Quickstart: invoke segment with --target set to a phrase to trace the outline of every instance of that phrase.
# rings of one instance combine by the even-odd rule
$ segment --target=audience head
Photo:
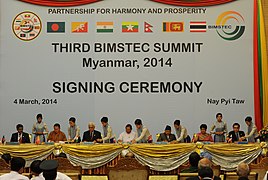
[[[250,170],[248,164],[244,163],[240,163],[237,168],[237,175],[240,177],[248,177],[248,176],[250,172]]]
[[[94,131],[95,127],[95,123],[91,122],[89,122],[88,127],[90,132]]]
[[[245,123],[249,126],[251,125],[252,121],[252,117],[251,116],[247,116],[245,119]]]
[[[38,123],[41,123],[43,118],[42,119],[42,114],[37,114],[36,118]]]
[[[38,176],[42,171],[40,168],[40,164],[43,162],[40,160],[36,160],[32,162],[30,166],[31,173],[36,176]]]
[[[21,124],[17,124],[16,128],[19,134],[20,132],[20,135],[23,131],[23,125]]]
[[[205,124],[201,124],[200,126],[200,130],[202,134],[205,134],[207,129],[207,125]]]
[[[198,166],[198,168],[201,169],[201,168],[210,167],[211,169],[212,165],[212,162],[207,158],[203,158],[199,161]]]
[[[128,134],[131,133],[132,129],[132,125],[131,124],[127,124],[125,128],[127,134],[128,132]]]
[[[171,133],[171,126],[167,125],[166,125],[165,129],[165,133],[166,135],[170,135]]]
[[[213,170],[209,167],[202,167],[204,168],[200,168],[198,171],[198,177],[199,175],[200,179],[204,180],[203,179],[205,180],[206,179],[213,179]]]
[[[222,113],[217,113],[216,116],[217,121],[220,122],[222,121]]]
[[[57,176],[57,172],[58,162],[55,160],[47,160],[43,161],[40,165],[40,168],[43,172],[43,176],[45,179],[46,180],[55,180]]]
[[[60,131],[60,124],[56,123],[54,125],[54,132],[59,133]]]
[[[198,167],[198,165],[200,158],[199,154],[196,152],[192,152],[194,153],[191,153],[189,157],[189,161],[190,165],[194,167]]]
[[[69,120],[69,123],[70,127],[74,127],[75,125],[76,120],[75,117],[71,117]]]
[[[240,129],[240,124],[238,123],[234,123],[233,126],[233,130],[234,132],[238,132]]]
[[[4,161],[8,164],[10,164],[11,159],[11,155],[9,153],[5,153],[0,157],[4,160],[6,160]]]
[[[23,158],[19,157],[13,157],[10,162],[12,172],[13,171],[15,171],[19,173],[19,174],[23,173],[23,170],[25,166],[26,162]]]
[[[137,129],[140,129],[142,127],[142,123],[141,119],[136,119],[134,123],[135,123]]]
[[[103,125],[105,128],[108,123],[108,117],[102,117],[101,120],[102,125]]]
[[[180,120],[175,120],[174,123],[174,128],[177,129],[180,127]]]

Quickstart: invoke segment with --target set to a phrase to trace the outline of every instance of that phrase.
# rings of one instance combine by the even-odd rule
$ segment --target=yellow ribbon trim
[[[49,152],[54,150],[54,145],[43,145],[27,144],[24,144],[20,145],[0,145],[0,153],[1,155],[5,153],[9,153],[12,157],[19,157],[23,155],[23,158],[28,159],[34,158],[40,156],[42,156],[48,153]]]
[[[123,149],[123,147],[122,145],[112,144],[105,144],[89,145],[85,145],[76,144],[72,145],[62,145],[62,148],[64,152],[73,156],[84,157],[93,157],[102,156],[113,153],[114,152],[118,150]]]
[[[217,154],[224,156],[233,157],[241,155],[250,154],[259,149],[261,149],[261,145],[259,144],[213,144],[209,145],[204,145],[204,150],[206,150],[212,153]]]

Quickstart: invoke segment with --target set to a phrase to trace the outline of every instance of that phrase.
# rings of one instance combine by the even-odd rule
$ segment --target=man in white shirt
[[[53,179],[55,180],[71,180],[71,178],[64,174],[59,172],[57,172],[58,164],[59,163],[55,160],[47,160],[43,161],[40,165],[40,169],[44,172],[42,173],[37,177],[35,178],[38,178],[34,180],[37,180]]]
[[[131,143],[133,139],[134,141],[135,137],[135,132],[132,132],[132,128],[131,124],[127,124],[125,128],[125,132],[123,132],[119,135],[118,142],[127,143]]]
[[[263,179],[264,180],[268,180],[268,171],[267,171]]]
[[[26,163],[24,159],[20,157],[13,157],[11,160],[11,172],[7,174],[5,174],[1,176],[0,175],[0,180],[29,180],[29,178],[20,174],[24,173],[23,172],[25,166],[25,162]]]
[[[71,178],[64,174],[59,172],[57,172],[57,175],[55,180],[71,180]],[[36,176],[30,180],[45,180],[44,175],[43,177],[43,173],[39,174],[39,176]]]

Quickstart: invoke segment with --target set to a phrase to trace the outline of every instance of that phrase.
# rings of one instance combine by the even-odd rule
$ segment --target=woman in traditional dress
[[[203,142],[213,142],[213,139],[211,135],[206,132],[207,130],[207,125],[205,124],[201,124],[200,127],[200,133],[195,134],[193,140],[193,142],[198,142],[196,141]]]
[[[45,123],[41,120],[43,119],[42,114],[37,114],[36,118],[37,120],[37,122],[33,124],[32,133],[33,135],[34,133],[34,139],[33,143],[34,142],[39,139],[40,141],[40,143],[45,142],[45,137],[48,133],[48,129],[46,123]]]
[[[222,121],[222,113],[217,113],[216,116],[217,121],[211,126],[211,130],[210,133],[213,134],[214,134],[214,142],[225,142],[225,135],[227,132],[227,126],[226,122]]]

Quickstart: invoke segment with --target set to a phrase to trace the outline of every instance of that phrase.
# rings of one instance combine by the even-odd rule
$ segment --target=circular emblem
[[[245,30],[244,20],[243,16],[239,13],[235,11],[227,11],[221,14],[220,14],[216,22],[217,26],[224,27],[228,27],[226,28],[217,29],[217,32],[220,37],[226,40],[232,41],[238,39],[244,34]]]
[[[15,35],[20,39],[24,41],[30,41],[34,39],[39,35],[41,31],[42,25],[40,18],[34,13],[27,11],[19,14],[15,17],[12,24],[12,28]]]

